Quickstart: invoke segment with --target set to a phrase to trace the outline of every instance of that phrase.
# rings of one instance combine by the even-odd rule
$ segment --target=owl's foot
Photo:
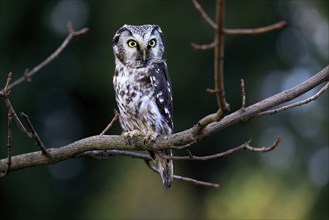
[[[139,136],[143,136],[144,134],[143,132],[137,129],[134,130],[126,132],[123,134],[124,138],[128,140],[129,145],[131,145],[131,139],[132,139]]]
[[[158,133],[157,133],[153,131],[148,131],[145,137],[144,141],[144,145],[147,145],[145,144],[155,142],[156,138],[158,137]]]

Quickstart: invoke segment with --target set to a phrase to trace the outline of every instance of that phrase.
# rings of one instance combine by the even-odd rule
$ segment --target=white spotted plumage
[[[148,136],[148,134],[154,135],[167,135],[173,133],[173,118],[172,93],[171,84],[167,69],[167,65],[163,59],[164,46],[160,27],[156,25],[143,25],[139,26],[125,25],[118,30],[113,39],[113,48],[116,66],[113,81],[116,97],[116,101],[119,109],[121,126],[124,131],[130,135],[130,133],[136,133]],[[173,177],[173,164],[172,160],[164,159],[160,155],[172,155],[171,150],[163,150],[165,151],[149,152],[152,157],[155,161],[162,179],[163,185],[166,189],[170,187]]]

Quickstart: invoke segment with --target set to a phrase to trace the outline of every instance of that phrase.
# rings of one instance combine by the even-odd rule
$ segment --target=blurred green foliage
[[[160,178],[148,169],[141,160],[118,157],[103,162],[89,159],[74,159],[46,167],[37,167],[14,172],[0,180],[0,219],[7,219],[179,219],[328,219],[328,133],[328,92],[313,103],[279,114],[257,119],[234,126],[191,147],[192,154],[207,155],[234,147],[252,138],[254,146],[270,145],[279,134],[283,140],[275,151],[264,154],[240,152],[228,157],[206,162],[190,161],[175,161],[175,174],[220,183],[222,188],[215,190],[176,181],[168,192],[162,189]],[[30,118],[47,147],[57,147],[91,135],[99,134],[114,115],[115,102],[112,81],[114,65],[111,42],[115,31],[124,24],[137,24],[154,23],[160,25],[164,33],[166,45],[166,57],[173,84],[174,98],[175,132],[189,128],[205,115],[216,111],[215,95],[207,94],[206,88],[213,88],[213,51],[196,51],[191,48],[191,43],[210,43],[213,39],[213,31],[201,18],[190,1],[100,1],[67,0],[57,1],[38,1],[0,0],[0,85],[4,86],[8,72],[13,72],[15,78],[20,77],[26,68],[31,68],[48,56],[66,37],[66,22],[71,19],[75,29],[89,26],[89,34],[75,38],[61,55],[29,82],[16,87],[12,92],[10,98],[17,112],[25,112]],[[322,0],[226,0],[226,27],[241,28],[265,26],[281,20],[287,21],[289,25],[285,29],[255,36],[227,36],[225,40],[225,82],[227,99],[233,111],[239,109],[241,102],[240,78],[244,78],[246,82],[247,103],[251,104],[297,84],[328,65],[328,1]],[[7,113],[5,106],[0,104],[0,158],[6,157]],[[15,154],[34,151],[33,141],[26,139],[15,127],[13,147]],[[206,11],[214,18],[215,1],[200,1]],[[121,133],[118,122],[110,132],[117,134]],[[304,98],[316,93],[317,89],[308,93]],[[181,155],[186,152],[174,152]]]

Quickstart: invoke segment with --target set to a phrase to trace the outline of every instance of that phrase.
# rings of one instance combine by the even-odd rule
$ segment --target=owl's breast
[[[126,131],[130,131],[136,129],[142,130],[145,134],[150,130],[155,131],[160,134],[168,134],[172,132],[172,129],[164,117],[159,108],[158,99],[160,104],[164,102],[163,93],[162,91],[156,93],[156,88],[160,86],[159,82],[152,73],[154,74],[154,69],[152,66],[147,68],[139,68],[131,69],[123,66],[117,65],[113,81],[117,103],[120,113],[120,120],[122,128]],[[165,113],[168,112],[168,108],[164,107]]]
[[[117,103],[121,113],[122,112],[129,114],[137,114],[141,104],[142,100],[146,97],[152,99],[154,91],[153,91],[150,79],[148,75],[147,76],[147,71],[143,71],[144,68],[128,70],[130,69],[124,67],[117,70],[113,80]]]

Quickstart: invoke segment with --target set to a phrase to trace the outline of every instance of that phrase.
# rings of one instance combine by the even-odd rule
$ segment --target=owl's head
[[[117,31],[113,38],[113,51],[116,58],[122,63],[127,66],[134,68],[138,68],[145,67],[150,61],[162,59],[163,54],[164,50],[164,45],[162,35],[162,31],[158,25],[142,25],[138,26],[130,25],[124,25]]]

